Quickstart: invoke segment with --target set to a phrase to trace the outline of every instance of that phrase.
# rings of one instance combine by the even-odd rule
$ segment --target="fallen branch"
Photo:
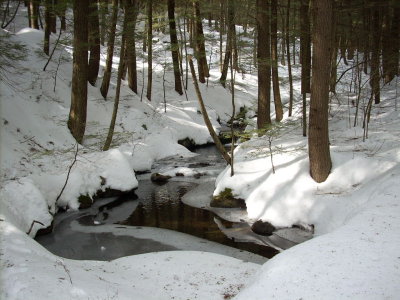
[[[68,171],[66,180],[62,189],[56,199],[56,203],[57,203],[63,192],[68,182],[70,174],[72,168],[76,162],[77,161],[77,157],[79,146],[78,142],[76,145],[76,150],[73,162],[72,163],[70,166]]]
[[[193,62],[191,56],[189,56],[189,62],[193,80],[194,85],[203,118],[210,134],[218,150],[222,155],[226,162],[230,165],[232,164],[231,158],[222,144],[213,128],[213,127],[208,116],[207,111],[204,104],[197,80],[196,74]]]

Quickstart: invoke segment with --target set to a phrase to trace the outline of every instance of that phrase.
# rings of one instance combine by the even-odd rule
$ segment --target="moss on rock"
[[[213,198],[210,204],[211,207],[230,208],[246,208],[246,204],[244,199],[238,198],[233,195],[232,190],[233,189],[227,188],[226,188],[216,196],[213,196]]]

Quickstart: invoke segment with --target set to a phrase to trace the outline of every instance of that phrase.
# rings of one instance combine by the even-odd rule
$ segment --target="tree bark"
[[[149,101],[151,101],[152,91],[152,39],[153,16],[152,5],[152,0],[148,0],[147,5],[147,21],[148,19],[147,26],[147,31],[148,51],[148,76],[147,91],[146,96]]]
[[[302,94],[310,92],[310,85],[311,63],[311,45],[310,30],[309,7],[309,0],[301,0],[300,15],[300,51],[302,68],[301,71],[301,92]]]
[[[278,49],[277,26],[277,0],[272,0],[271,3],[271,48],[272,70],[272,75],[273,89],[275,109],[276,117],[276,121],[281,121],[283,117],[283,110],[281,98],[280,93],[279,83],[278,64]]]
[[[121,84],[124,66],[120,61],[118,68],[117,82],[116,91],[113,109],[112,117],[110,123],[108,134],[104,145],[102,151],[106,151],[110,148],[114,132],[117,114],[118,110],[120,95]],[[122,39],[120,54],[120,58],[125,57],[125,48],[126,38],[127,20],[130,19],[125,17],[124,19]]]
[[[99,20],[98,7],[97,0],[91,0],[89,7],[89,15],[88,19],[89,25],[89,47],[90,53],[88,71],[88,82],[94,87],[97,80],[99,70],[100,62],[100,39],[99,24]]]
[[[139,9],[137,0],[126,0],[125,9],[125,17],[127,18],[126,31],[126,52],[125,56],[127,57],[126,63],[128,71],[128,86],[134,93],[138,94],[137,87],[137,80],[138,82],[137,73],[136,51],[135,42],[135,36],[136,22],[138,13],[138,9]]]
[[[262,0],[257,0],[257,12],[256,16],[257,26],[257,51],[258,73],[258,110],[257,125],[258,129],[264,129],[267,125],[271,123],[270,111],[271,67],[270,63],[271,59],[270,54],[270,40],[269,27],[270,23],[269,18],[269,12],[268,1]]]
[[[227,35],[226,48],[224,60],[221,73],[220,82],[225,89],[226,83],[227,75],[229,67],[230,58],[232,57],[233,43],[233,38],[235,34],[234,13],[234,0],[228,0],[228,30]]]
[[[30,20],[30,24],[31,28],[35,29],[39,29],[38,14],[39,9],[38,0],[30,0],[29,2]]]
[[[202,84],[206,82],[205,77],[209,77],[209,73],[207,61],[206,57],[205,44],[205,38],[204,38],[202,22],[200,10],[200,4],[199,0],[194,0],[193,4],[195,16],[195,25],[196,31],[195,29],[196,34],[195,35],[196,52],[197,63],[198,61],[199,80]]]
[[[291,0],[287,0],[287,9],[286,14],[287,12],[286,19],[286,33],[285,37],[286,41],[286,47],[287,57],[288,67],[289,87],[289,106],[288,117],[292,116],[293,104],[293,83],[292,70],[290,54],[290,6]]]
[[[87,17],[89,12],[89,0],[73,0],[73,7],[74,19],[73,58],[72,89],[71,92],[71,104],[68,122],[68,127],[78,143],[82,143],[86,125],[87,99],[87,88],[88,66],[88,49],[87,45],[88,39],[88,21]]]
[[[108,93],[111,76],[113,57],[114,46],[115,40],[115,33],[118,14],[118,0],[113,0],[112,3],[113,10],[112,11],[111,23],[109,29],[108,35],[107,52],[106,65],[103,77],[102,85],[101,86],[100,91],[104,99],[106,99]]]
[[[100,29],[100,41],[101,45],[105,46],[106,34],[107,23],[108,5],[108,0],[100,0],[99,3],[99,9]]]
[[[203,116],[203,118],[211,136],[218,150],[222,155],[225,160],[228,164],[231,164],[231,158],[225,149],[214,130],[212,125],[209,119],[200,91],[197,81],[197,79],[193,62],[191,58],[189,58],[189,62],[192,75],[193,81],[200,106],[201,112]]]
[[[308,137],[309,148],[310,176],[317,182],[321,182],[325,181],[330,172],[332,165],[329,148],[328,110],[329,98],[330,68],[331,55],[332,35],[332,17],[333,9],[331,0],[319,0],[314,2],[313,13],[314,21],[313,34],[312,85],[310,107],[309,138]]]
[[[51,0],[46,0],[45,5],[45,22],[44,41],[44,46],[43,50],[46,55],[49,55],[50,42],[51,26]]]
[[[175,84],[175,91],[180,95],[184,94],[183,93],[181,77],[181,74],[179,66],[179,48],[177,36],[175,17],[175,0],[168,0],[168,13],[170,34],[171,48],[171,52],[173,63],[174,74]]]
[[[380,104],[380,72],[379,68],[380,64],[380,42],[381,32],[380,27],[381,29],[380,15],[379,10],[371,10],[372,15],[371,22],[372,41],[371,46],[371,55],[370,66],[371,70],[370,77],[370,83],[372,90],[373,95],[375,104]]]

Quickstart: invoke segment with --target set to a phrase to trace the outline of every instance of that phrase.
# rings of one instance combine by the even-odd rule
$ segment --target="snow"
[[[110,262],[68,260],[51,254],[30,238],[9,223],[0,222],[2,253],[2,288],[0,292],[0,299],[138,299],[223,299],[225,294],[234,294],[247,283],[260,265],[243,261],[222,255],[197,251],[173,251],[136,255],[114,260]]]
[[[349,101],[354,95],[347,92],[347,85],[339,86],[338,95],[332,98],[330,109],[330,137],[333,168],[326,182],[317,185],[310,177],[307,150],[307,139],[301,136],[299,103],[295,103],[294,117],[286,117],[282,131],[272,140],[274,175],[272,171],[268,139],[255,137],[235,149],[235,176],[231,177],[228,167],[218,177],[213,191],[206,182],[185,196],[184,201],[190,205],[208,208],[210,198],[204,195],[218,194],[227,187],[247,202],[247,216],[232,212],[224,215],[227,219],[253,222],[259,219],[270,222],[279,228],[295,224],[314,225],[316,237],[282,252],[262,265],[246,262],[245,256],[229,257],[235,254],[220,249],[220,254],[206,252],[200,246],[194,251],[170,251],[130,256],[111,261],[75,261],[53,255],[32,239],[38,230],[49,225],[58,208],[78,209],[78,195],[94,196],[97,191],[109,188],[127,191],[138,186],[135,171],[149,170],[155,161],[171,156],[193,157],[193,153],[177,143],[178,139],[190,138],[199,144],[209,143],[211,139],[200,115],[193,87],[189,83],[188,100],[174,92],[171,69],[167,71],[166,108],[165,112],[161,77],[162,63],[155,66],[153,102],[142,101],[123,84],[114,140],[111,151],[101,152],[111,115],[115,87],[112,82],[107,102],[103,100],[97,87],[89,87],[87,128],[84,143],[80,146],[65,189],[57,201],[75,156],[76,143],[66,127],[70,104],[71,48],[65,45],[56,51],[55,57],[61,57],[60,66],[56,74],[58,59],[53,59],[46,72],[41,71],[47,58],[40,54],[43,35],[41,31],[21,27],[26,21],[26,8],[21,8],[12,34],[7,38],[2,30],[2,39],[25,44],[27,49],[26,61],[17,62],[0,84],[1,141],[0,146],[1,181],[0,186],[0,241],[1,299],[225,299],[238,294],[234,299],[396,299],[400,293],[400,209],[399,205],[400,183],[400,113],[394,108],[398,100],[397,83],[386,85],[382,91],[382,103],[373,107],[368,137],[364,142],[360,114],[357,127],[352,126],[355,109]],[[226,121],[230,116],[230,94],[219,85],[216,55],[209,85],[200,85],[213,126],[219,131],[218,117]],[[257,77],[253,74],[237,77],[236,108],[246,105],[249,109],[248,116],[253,116],[257,91]],[[150,235],[166,242],[171,235],[146,229],[140,232],[109,226],[114,234]],[[155,47],[156,59],[164,62],[162,33]],[[181,172],[186,176],[195,176],[192,168],[162,170],[165,175]],[[287,101],[287,82],[282,87],[282,100]],[[186,241],[178,234],[171,244]],[[286,70],[282,65],[279,70],[281,78],[286,76]],[[299,90],[299,81],[294,85],[296,97]],[[34,220],[43,224],[34,223],[31,232],[27,234]],[[299,76],[299,68],[295,67],[293,73]],[[204,170],[213,176],[216,170]],[[101,230],[99,224],[89,230]],[[214,34],[205,27],[205,34]],[[349,72],[342,80],[349,80]]]

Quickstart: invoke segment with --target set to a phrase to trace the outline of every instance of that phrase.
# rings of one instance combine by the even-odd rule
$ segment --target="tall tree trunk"
[[[228,28],[226,46],[225,56],[222,69],[220,80],[220,82],[224,88],[225,88],[230,59],[232,57],[233,39],[233,38],[235,34],[234,13],[234,0],[228,0],[228,13],[227,18]]]
[[[97,80],[99,70],[100,62],[100,41],[99,22],[98,5],[97,0],[91,0],[89,7],[89,16],[88,20],[89,24],[89,47],[90,53],[88,71],[88,82],[94,87]]]
[[[205,77],[209,77],[209,73],[206,55],[205,46],[205,38],[203,32],[202,20],[200,10],[200,4],[199,0],[194,0],[193,4],[194,8],[195,16],[195,24],[196,32],[195,36],[196,44],[196,56],[198,64],[199,78],[200,83],[206,83]]]
[[[338,14],[336,13],[336,9],[335,2],[332,3],[333,7],[334,7],[333,11],[332,26],[332,40],[331,38],[332,43],[331,48],[332,46],[331,57],[330,88],[330,92],[335,93],[336,93],[337,70],[337,61],[338,49],[339,43],[337,38]]]
[[[274,100],[276,116],[276,121],[281,121],[283,117],[283,109],[281,100],[279,84],[278,65],[278,48],[277,25],[277,20],[278,22],[277,13],[277,0],[272,0],[271,3],[271,48],[272,70],[272,76],[273,88]]]
[[[66,8],[67,8],[65,3],[61,3],[59,8],[60,22],[61,22],[60,27],[62,31],[66,31]]]
[[[286,23],[286,36],[285,34],[286,44],[287,60],[288,66],[289,86],[289,106],[288,117],[292,116],[293,104],[293,83],[292,70],[290,54],[290,6],[291,0],[287,0]]]
[[[262,0],[257,0],[256,4],[257,10],[256,18],[258,38],[257,42],[258,76],[258,110],[257,125],[258,129],[263,129],[269,124],[271,124],[270,109],[270,84],[271,79],[270,50],[270,39],[269,28],[270,26],[268,1]]]
[[[310,85],[311,63],[311,44],[310,31],[309,8],[309,0],[301,0],[300,9],[300,62],[302,66],[301,71],[301,83],[302,105],[302,118],[303,136],[307,136],[307,117],[306,98],[306,94],[310,92]]]
[[[333,9],[331,0],[319,0],[314,2],[313,13],[314,21],[313,34],[312,83],[310,110],[309,136],[308,140],[309,146],[310,176],[317,182],[321,182],[325,181],[330,172],[332,165],[329,148],[328,110],[329,99],[330,65],[331,58],[332,28],[332,19]]]
[[[301,73],[301,88],[302,94],[306,93],[310,93],[310,85],[311,63],[311,44],[310,29],[309,6],[309,0],[301,0],[300,15],[300,51],[302,68]]]
[[[126,0],[125,9],[125,17],[127,18],[126,31],[126,56],[127,58],[126,63],[128,70],[128,85],[133,92],[138,93],[137,88],[137,80],[138,82],[137,73],[136,53],[135,40],[135,33],[137,17],[139,8],[137,0]]]
[[[370,65],[371,71],[370,75],[371,79],[370,80],[370,84],[372,89],[372,93],[374,97],[375,104],[380,104],[380,72],[379,68],[380,64],[380,43],[381,29],[380,14],[379,10],[371,10],[372,15],[371,22],[372,41],[371,46],[371,56]]]
[[[176,29],[175,14],[175,0],[168,0],[168,9],[169,27],[170,31],[171,51],[172,56],[174,73],[175,85],[175,91],[180,95],[184,94],[183,93],[181,77],[179,65],[179,48]]]
[[[116,91],[113,109],[112,117],[110,123],[108,134],[104,145],[102,151],[106,151],[110,148],[114,132],[117,114],[118,110],[120,95],[121,84],[124,66],[120,61],[118,68],[117,82]],[[125,51],[126,47],[125,47],[127,31],[127,25],[129,17],[125,17],[124,19],[122,39],[120,54],[120,58],[125,57]],[[128,0],[126,0],[125,5]]]
[[[398,8],[386,7],[384,8],[383,19],[384,17],[383,23],[382,46],[382,55],[383,75],[385,83],[391,82],[396,75],[398,67],[399,59],[399,27],[400,16],[398,15],[400,12],[400,7],[398,4]]]
[[[55,7],[56,6],[58,1],[56,0],[52,0],[50,4],[50,30],[52,33],[56,33],[57,32],[56,27],[56,23],[57,17]]]
[[[106,29],[108,25],[107,23],[108,7],[108,0],[100,0],[99,3],[99,9],[100,29],[100,41],[101,45],[105,46],[106,33]]]
[[[219,33],[219,42],[220,54],[220,58],[219,62],[221,73],[223,69],[223,35],[225,30],[224,29],[225,25],[224,20],[224,0],[220,0],[220,13],[219,18],[220,16]]]
[[[29,2],[30,20],[30,24],[31,28],[35,29],[39,29],[38,15],[39,11],[39,7],[38,0],[30,0]]]
[[[89,12],[89,0],[73,0],[73,7],[74,19],[73,58],[72,89],[71,92],[71,105],[68,122],[68,127],[78,143],[82,143],[86,125],[87,99],[87,88],[88,66],[88,21],[87,17]]]
[[[46,0],[45,5],[45,23],[44,42],[44,46],[43,50],[46,55],[49,55],[50,40],[51,28],[51,0]]]
[[[146,96],[149,101],[151,101],[152,91],[152,39],[152,33],[153,21],[152,0],[148,0],[147,3],[147,29],[148,49],[148,76],[147,91]]]
[[[115,38],[115,33],[118,14],[118,0],[113,0],[112,3],[112,12],[111,23],[109,29],[108,35],[107,52],[106,65],[101,86],[100,91],[104,99],[106,99],[108,93],[111,76],[113,57]]]

